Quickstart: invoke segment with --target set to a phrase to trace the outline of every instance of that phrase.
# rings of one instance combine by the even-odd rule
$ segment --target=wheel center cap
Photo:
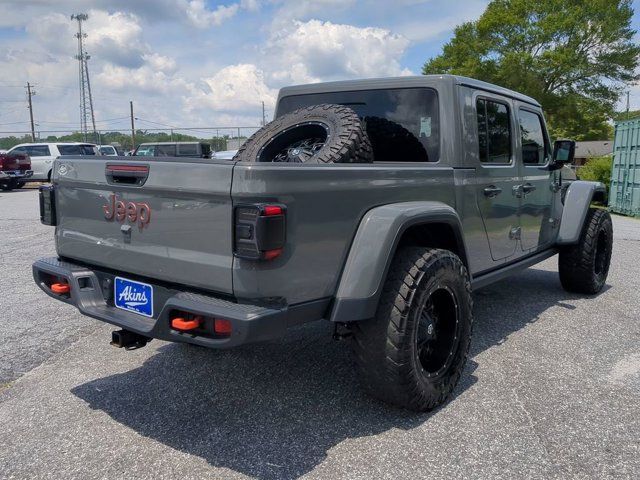
[[[428,335],[432,335],[434,330],[434,327],[432,323],[430,323],[427,328],[427,331]]]
[[[296,156],[300,154],[300,150],[296,148],[297,149],[293,149],[291,153],[292,155]]]

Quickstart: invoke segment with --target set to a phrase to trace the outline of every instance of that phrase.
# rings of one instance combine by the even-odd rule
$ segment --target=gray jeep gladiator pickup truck
[[[112,344],[129,349],[143,346],[152,338],[221,348],[281,337],[289,327],[320,319],[335,323],[338,336],[350,339],[365,388],[373,395],[396,405],[423,412],[442,403],[455,387],[467,357],[472,328],[472,291],[559,253],[560,282],[565,289],[590,295],[599,292],[606,281],[612,250],[612,223],[607,211],[590,207],[592,201],[605,200],[604,184],[562,180],[562,166],[573,159],[574,142],[563,140],[550,144],[541,107],[536,100],[501,87],[466,78],[443,75],[338,82],[289,87],[280,91],[274,120],[249,138],[231,161],[210,159],[105,157],[57,159],[51,185],[40,189],[41,222],[55,226],[57,257],[41,259],[33,265],[34,280],[49,296],[76,306],[83,314],[121,327],[113,333]]]

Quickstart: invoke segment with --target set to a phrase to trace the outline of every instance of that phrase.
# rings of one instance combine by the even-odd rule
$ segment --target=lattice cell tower
[[[97,142],[97,136],[90,83],[88,67],[87,63],[91,56],[84,51],[84,40],[88,35],[82,31],[82,23],[88,19],[88,14],[77,14],[71,15],[71,19],[78,21],[78,31],[75,35],[78,41],[78,53],[75,57],[79,63],[79,80],[80,102],[80,114],[81,130],[83,135],[84,141],[87,141],[87,137],[89,130],[89,126],[91,125],[94,136]]]

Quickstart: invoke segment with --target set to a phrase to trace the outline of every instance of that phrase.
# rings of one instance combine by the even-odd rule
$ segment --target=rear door
[[[57,250],[60,256],[115,270],[123,277],[136,275],[232,294],[232,208],[230,195],[233,163],[195,160],[184,161],[173,158],[140,159],[129,161],[97,156],[61,158],[56,161],[54,181],[56,187],[58,218],[56,233]]]
[[[21,153],[26,153],[31,158],[31,168],[34,172],[31,179],[36,180],[47,180],[48,174],[52,167],[54,157],[48,145],[23,145],[10,150]]]
[[[514,255],[517,243],[519,222],[518,214],[520,201],[513,191],[520,183],[520,173],[515,153],[515,135],[516,127],[513,114],[513,106],[510,99],[496,95],[477,92],[474,96],[476,106],[478,150],[477,186],[476,197],[490,247],[491,254],[494,261],[505,261]]]

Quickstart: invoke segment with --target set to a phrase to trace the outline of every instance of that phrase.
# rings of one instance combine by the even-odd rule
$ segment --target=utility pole
[[[135,129],[134,118],[133,107],[133,103],[134,102],[130,101],[130,107],[131,127],[131,133],[132,147],[132,151],[135,150]]]
[[[626,106],[626,117],[627,121],[629,119],[630,103],[630,91],[627,91]]]
[[[79,63],[80,108],[81,130],[83,134],[84,141],[87,141],[87,136],[89,128],[89,120],[91,124],[96,142],[97,140],[97,135],[90,83],[88,67],[88,61],[91,57],[84,50],[84,39],[88,35],[82,31],[82,22],[88,19],[88,14],[77,14],[71,15],[71,20],[76,20],[78,23],[78,31],[75,35],[78,41],[78,53],[75,57]]]
[[[32,141],[35,142],[36,140],[35,132],[33,115],[32,98],[36,93],[32,88],[33,87],[28,81],[26,87],[27,91],[28,103],[28,107],[30,115],[30,121],[32,137]]]
[[[262,126],[265,126],[266,124],[265,108],[265,104],[263,100],[262,103]]]

